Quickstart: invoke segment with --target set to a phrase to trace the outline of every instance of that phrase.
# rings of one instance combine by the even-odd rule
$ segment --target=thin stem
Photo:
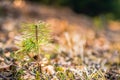
[[[35,25],[35,34],[36,38],[37,50],[38,56],[38,60],[40,60],[40,54],[39,51],[40,53],[39,49],[38,38],[38,27],[39,26]],[[42,73],[41,66],[42,65],[38,63],[40,73]]]
[[[36,41],[38,44],[38,27],[39,26],[35,25],[35,31]]]
[[[39,54],[39,50],[38,39],[38,27],[39,26],[35,25],[35,33],[36,43],[37,47],[36,45],[36,51],[38,55],[39,59],[40,58]]]

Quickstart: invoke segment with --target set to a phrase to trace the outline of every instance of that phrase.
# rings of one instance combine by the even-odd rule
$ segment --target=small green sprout
[[[48,27],[48,26],[49,25],[44,22],[39,22],[36,24],[32,23],[34,24],[25,24],[22,28],[22,40],[20,46],[22,48],[15,53],[22,53],[27,54],[30,58],[29,54],[32,53],[34,53],[39,56],[38,57],[40,60],[40,55],[41,51],[40,53],[41,46],[46,45],[50,42],[50,31]]]

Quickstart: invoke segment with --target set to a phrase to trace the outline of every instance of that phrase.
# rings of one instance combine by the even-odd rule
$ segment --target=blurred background
[[[56,6],[59,7],[68,7],[72,9],[75,13],[81,14],[85,14],[90,16],[94,16],[105,15],[107,17],[109,17],[115,19],[119,19],[120,17],[120,8],[119,10],[120,6],[120,0],[113,0],[115,1],[111,0],[30,0],[31,2],[35,2],[41,4],[43,4],[56,7]]]

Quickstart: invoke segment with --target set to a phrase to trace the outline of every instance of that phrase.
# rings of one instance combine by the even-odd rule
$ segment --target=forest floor
[[[104,17],[100,17],[92,18],[84,15],[76,14],[71,10],[68,8],[64,8],[56,7],[58,8],[42,5],[38,5],[22,1],[17,1],[17,0],[13,2],[5,1],[1,1],[0,4],[0,79],[5,80],[59,80],[120,80],[120,22],[118,21],[109,20],[105,20]],[[28,62],[27,59],[24,60],[25,64],[20,61],[15,60],[12,56],[13,53],[19,49],[19,48],[15,43],[19,41],[21,35],[18,30],[20,29],[22,24],[25,23],[33,23],[40,20],[44,21],[50,25],[52,31],[53,41],[53,45],[49,47],[45,48],[44,51],[45,53],[47,50],[47,53],[43,54],[40,62],[41,66],[37,64],[37,62],[36,61],[32,61]],[[51,50],[55,47],[54,44],[56,44],[59,46],[57,51]],[[22,58],[20,54],[18,58]],[[35,56],[31,54],[32,57],[36,57]],[[39,67],[40,69],[40,74],[39,71]]]

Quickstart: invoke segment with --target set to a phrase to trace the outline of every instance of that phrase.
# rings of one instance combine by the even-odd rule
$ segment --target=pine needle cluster
[[[22,40],[20,46],[22,48],[15,53],[22,53],[20,52],[28,54],[31,53],[35,53],[39,55],[40,53],[40,46],[47,45],[50,41],[51,36],[50,38],[50,32],[49,25],[46,23],[41,21],[39,22],[35,24],[36,23],[28,24],[24,24],[24,25],[21,30],[22,32]]]

